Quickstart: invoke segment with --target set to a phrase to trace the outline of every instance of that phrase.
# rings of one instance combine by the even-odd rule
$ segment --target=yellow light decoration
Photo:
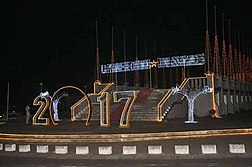
[[[212,87],[213,88],[212,95],[212,107],[215,111],[215,114],[214,114],[216,118],[221,118],[221,117],[217,108],[217,106],[215,100],[215,96],[214,89],[215,91],[214,78],[214,73],[211,73],[213,74],[209,74],[211,75]]]
[[[97,100],[100,104],[100,126],[103,127],[110,127],[110,93],[108,92],[103,92],[102,91],[101,96],[98,97]]]
[[[189,131],[185,132],[172,132],[150,133],[145,133],[123,134],[125,135],[117,134],[79,134],[59,135],[61,134],[56,135],[34,134],[12,134],[0,133],[0,141],[8,141],[31,142],[41,142],[45,143],[46,142],[54,143],[81,142],[91,142],[89,143],[98,142],[120,142],[153,141],[169,140],[180,139],[199,138],[210,137],[235,136],[252,135],[252,128],[244,128],[242,129],[232,129],[210,130]]]
[[[157,65],[158,61],[152,60],[154,61],[150,62],[152,68],[153,67],[157,67]]]
[[[89,125],[89,124],[91,117],[92,110],[91,105],[91,103],[87,95],[80,89],[74,86],[64,86],[59,89],[53,94],[52,99],[54,99],[54,98],[57,94],[59,92],[64,89],[69,89],[67,88],[75,89],[81,92],[84,96],[84,97],[70,107],[71,111],[71,121],[74,121],[75,120],[74,116],[75,110],[79,105],[77,104],[80,104],[80,101],[87,100],[88,106],[88,115],[85,125]],[[55,121],[53,117],[53,112],[51,108],[52,108],[51,104],[50,103],[50,108],[49,108],[51,120],[53,124],[54,125],[58,125],[58,122],[55,122]]]
[[[41,97],[42,96],[38,96],[34,99],[33,104],[35,106],[39,106],[39,108],[33,117],[33,125],[49,125],[49,118],[43,118],[44,113],[46,112],[51,102],[51,99],[47,98],[49,97],[42,98],[46,101],[44,102],[45,101],[40,101],[38,100],[42,100]]]
[[[121,102],[122,100],[126,100],[126,102],[121,115],[120,119],[120,123],[119,128],[129,128],[130,126],[129,122],[130,120],[130,114],[132,110],[132,107],[137,97],[137,95],[138,91],[120,91],[116,92],[113,92],[114,103],[115,102]]]

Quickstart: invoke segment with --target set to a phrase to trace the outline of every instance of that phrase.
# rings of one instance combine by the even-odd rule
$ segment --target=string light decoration
[[[220,63],[219,47],[218,40],[217,30],[216,15],[216,6],[214,6],[214,10],[215,24],[215,29],[214,44],[214,61],[213,70],[217,77],[218,76],[223,72],[221,72]]]
[[[152,62],[148,59],[132,61],[121,62],[112,64],[101,65],[101,73],[103,74],[114,73],[130,71],[142,70],[146,70],[152,68],[152,67],[163,68],[176,67],[191,66],[204,65],[205,63],[205,57],[204,53],[199,53],[201,54],[189,55],[175,56],[171,57],[157,58],[157,61],[153,60]]]
[[[208,19],[208,1],[206,0],[206,29],[205,44],[205,61],[206,61],[204,69],[205,71],[210,72],[210,59],[211,61],[210,46],[209,32]]]
[[[236,39],[237,41],[236,34],[236,28],[234,31],[234,48],[235,46],[234,51],[234,60],[233,64],[234,70],[234,79],[237,80],[238,80],[238,57],[237,50],[237,46]]]
[[[210,86],[206,86],[202,89],[194,90],[185,89],[181,89],[177,86],[172,88],[172,94],[180,94],[186,97],[188,101],[188,120],[184,122],[187,123],[196,123],[198,122],[194,120],[194,104],[195,100],[199,95],[204,94],[211,93],[213,90],[213,88],[208,87]]]
[[[227,73],[227,61],[226,46],[225,37],[224,33],[225,35],[224,28],[224,15],[222,12],[222,29],[223,27],[222,33],[223,31],[222,35],[223,33],[222,46],[222,54],[223,64],[222,63],[223,67],[222,65],[223,69],[223,75],[224,77],[228,76]]]
[[[234,74],[233,59],[232,47],[231,40],[231,33],[230,24],[231,22],[229,18],[228,22],[229,20],[229,44],[228,59],[228,64],[227,64],[228,66],[227,75],[230,79],[234,79]]]

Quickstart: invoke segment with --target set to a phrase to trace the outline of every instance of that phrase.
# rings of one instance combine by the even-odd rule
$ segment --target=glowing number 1
[[[130,127],[129,121],[130,119],[130,113],[132,109],[132,107],[137,97],[137,93],[139,93],[136,91],[122,91],[118,92],[114,92],[113,94],[114,102],[120,102],[122,100],[126,100],[126,102],[121,115],[120,122],[120,123],[119,127],[122,128],[126,128]],[[119,95],[119,99],[118,97]]]
[[[49,118],[42,118],[44,114],[47,110],[49,107],[51,100],[47,97],[42,99],[45,99],[45,103],[44,101],[40,101],[38,100],[42,97],[38,96],[34,99],[33,104],[33,105],[37,106],[40,105],[39,109],[37,111],[33,117],[33,125],[49,125]]]
[[[103,127],[109,127],[110,125],[110,93],[106,92],[102,92],[101,94],[102,95],[98,97],[97,100],[100,104],[100,126]]]

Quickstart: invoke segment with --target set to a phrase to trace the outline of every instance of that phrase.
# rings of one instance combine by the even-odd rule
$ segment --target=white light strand
[[[189,66],[204,65],[205,61],[205,57],[204,53],[200,53],[202,54],[188,55],[186,55],[169,57],[161,58],[157,58],[157,68],[161,68],[178,67]],[[124,72],[131,71],[144,70],[152,68],[150,59],[146,59],[144,60],[140,60],[123,62],[111,64],[101,65],[101,72],[102,74],[113,73]]]

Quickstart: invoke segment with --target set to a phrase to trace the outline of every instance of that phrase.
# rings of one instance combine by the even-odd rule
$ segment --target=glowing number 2
[[[40,106],[39,108],[33,117],[33,125],[49,125],[49,118],[43,118],[44,113],[46,112],[49,107],[51,100],[47,98],[42,98],[45,99],[45,103],[44,101],[40,101],[38,100],[42,97],[38,96],[34,99],[33,104],[35,106]]]

